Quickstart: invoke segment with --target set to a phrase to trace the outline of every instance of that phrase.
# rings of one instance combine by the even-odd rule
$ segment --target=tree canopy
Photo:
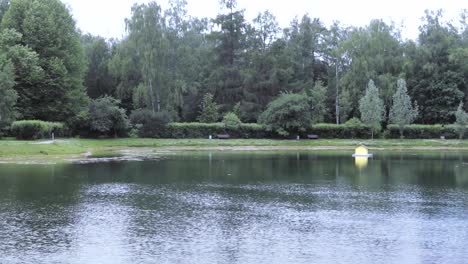
[[[165,117],[158,119],[185,122],[202,121],[213,122],[232,112],[244,122],[265,121],[268,112],[274,107],[287,112],[295,107],[290,104],[291,100],[307,108],[305,116],[297,116],[301,120],[311,118],[307,126],[317,122],[343,123],[352,118],[362,117],[364,122],[375,124],[387,120],[402,127],[412,122],[424,124],[453,124],[457,107],[461,101],[465,110],[468,105],[468,42],[467,10],[461,12],[460,23],[446,22],[441,11],[427,11],[416,40],[404,40],[401,36],[401,28],[394,23],[376,19],[361,27],[341,25],[338,21],[329,26],[309,15],[293,18],[288,26],[280,28],[275,16],[267,10],[259,13],[250,21],[235,0],[221,0],[219,14],[211,18],[198,18],[189,15],[186,0],[170,0],[166,8],[153,1],[132,6],[130,17],[125,20],[126,33],[122,39],[112,40],[79,32],[67,7],[59,0],[0,0],[0,54],[1,86],[0,113],[3,120],[24,119],[38,119],[48,121],[65,121],[83,117],[88,108],[90,100],[111,96],[129,117],[133,112]],[[417,116],[412,101],[418,102]],[[378,90],[370,89],[369,79]],[[306,102],[299,100],[298,96],[306,98]],[[306,126],[293,125],[297,129]],[[404,85],[399,79],[407,80]]]
[[[86,106],[86,94],[83,84],[83,79],[85,71],[85,65],[83,49],[80,43],[80,36],[76,29],[74,21],[69,11],[60,0],[12,0],[7,11],[4,15],[0,27],[3,33],[10,35],[8,48],[13,49],[10,54],[16,57],[11,61],[17,61],[15,70],[20,71],[15,88],[19,95],[18,109],[24,119],[37,119],[55,121],[63,121],[76,114],[82,107]]]

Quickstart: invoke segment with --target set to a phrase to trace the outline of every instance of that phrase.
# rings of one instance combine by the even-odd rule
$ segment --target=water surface
[[[91,164],[59,165],[0,165],[0,263],[248,263],[468,263],[468,153],[380,152],[364,168],[358,169],[350,153],[330,152],[189,152],[165,157],[157,161],[137,161]]]

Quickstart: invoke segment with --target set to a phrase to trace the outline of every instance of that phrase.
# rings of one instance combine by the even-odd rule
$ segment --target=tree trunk
[[[150,78],[149,82],[150,94],[151,103],[152,105],[152,110],[154,114],[155,112],[154,98],[154,94],[152,85],[152,81]]]
[[[156,94],[157,98],[157,112],[160,112],[161,110],[161,103],[159,93]]]
[[[340,110],[339,89],[339,85],[338,76],[339,78],[338,69],[338,63],[337,61],[335,62],[336,66],[336,99],[335,103],[336,109],[336,124],[339,125],[340,123]]]

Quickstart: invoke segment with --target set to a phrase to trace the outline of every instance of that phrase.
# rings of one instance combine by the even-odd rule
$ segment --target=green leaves
[[[374,84],[373,80],[370,80],[367,87],[365,95],[360,101],[359,109],[361,114],[361,119],[364,124],[371,126],[374,130],[378,130],[384,117],[384,105],[382,100],[380,97],[378,88]]]
[[[327,89],[323,84],[322,82],[318,81],[314,86],[311,90],[310,88],[309,94],[312,118],[312,123],[320,123],[324,121],[324,118],[328,111],[326,104],[326,97]]]
[[[119,102],[111,97],[103,97],[92,101],[89,107],[89,122],[91,131],[93,131],[101,135],[112,136],[121,136],[125,135],[129,125],[128,119],[124,109],[119,108],[118,104]]]
[[[233,129],[239,128],[242,123],[238,116],[234,113],[232,112],[228,112],[223,118],[223,124],[224,124],[226,128]]]
[[[83,76],[85,68],[85,63],[82,48],[79,41],[79,35],[75,27],[75,23],[65,5],[58,0],[13,0],[1,23],[2,35],[1,40],[4,51],[15,66],[16,82],[15,89],[19,95],[18,108],[23,118],[57,121],[63,121],[77,114],[82,108],[86,106],[87,100],[83,84]]]
[[[463,107],[463,103],[460,103],[458,107],[456,113],[455,111],[456,123],[455,121],[456,130],[459,136],[459,139],[463,139],[464,136],[466,131],[466,128],[468,124],[468,114],[464,111]]]
[[[203,100],[201,106],[201,112],[199,118],[198,116],[198,121],[204,123],[214,123],[218,121],[220,115],[219,110],[219,106],[214,102],[214,98],[212,94],[208,93],[203,98]]]
[[[399,78],[397,85],[397,90],[393,97],[393,104],[391,108],[389,118],[391,123],[399,126],[400,132],[401,137],[403,137],[403,131],[405,126],[410,124],[414,122],[418,115],[418,108],[417,104],[413,107],[410,96],[408,95],[405,80]]]
[[[5,125],[11,123],[14,119],[16,115],[16,109],[15,107],[17,99],[17,94],[13,87],[15,83],[14,80],[14,71],[13,64],[7,59],[5,55],[1,54],[0,57],[0,129]]]
[[[280,135],[287,136],[293,133],[303,132],[311,126],[312,118],[310,111],[310,107],[307,96],[302,94],[283,94],[269,104],[267,110],[260,115],[259,122],[265,125],[269,131],[274,131]]]

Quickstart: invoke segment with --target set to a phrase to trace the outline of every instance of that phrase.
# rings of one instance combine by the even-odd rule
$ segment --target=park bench
[[[230,135],[228,134],[218,134],[217,137],[219,139],[230,139]]]
[[[319,136],[314,134],[308,134],[307,137],[308,139],[315,140],[319,139]]]

